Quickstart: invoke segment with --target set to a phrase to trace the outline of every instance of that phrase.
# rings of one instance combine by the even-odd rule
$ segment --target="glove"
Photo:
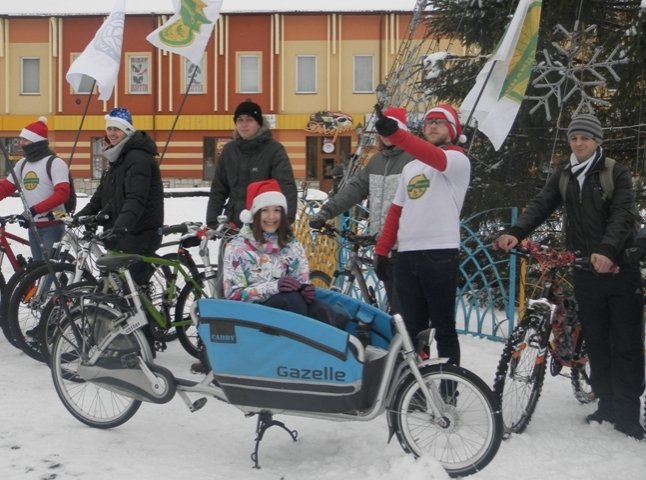
[[[309,304],[314,300],[315,294],[315,287],[311,284],[303,284],[299,287],[299,291],[303,297],[306,303]]]
[[[298,291],[301,285],[299,281],[292,277],[284,276],[279,278],[277,283],[279,292],[293,292]]]
[[[646,250],[639,246],[634,246],[625,250],[624,255],[625,260],[628,264],[633,265],[639,265],[640,261],[646,256]]]
[[[325,209],[321,208],[318,213],[310,217],[309,224],[310,228],[318,230],[321,229],[325,224],[331,217],[331,214]]]
[[[373,266],[375,273],[380,280],[389,280],[389,276],[390,277],[388,268],[389,258],[381,255],[375,254],[373,258]]]
[[[384,116],[381,110],[381,107],[377,104],[375,107],[376,114],[378,119],[375,123],[375,127],[379,135],[383,137],[387,137],[397,132],[399,127],[396,121],[390,118]]]
[[[31,220],[36,214],[34,207],[30,207],[29,210],[26,210],[21,214],[16,217],[16,219],[19,225],[20,226],[24,228],[29,228]]]

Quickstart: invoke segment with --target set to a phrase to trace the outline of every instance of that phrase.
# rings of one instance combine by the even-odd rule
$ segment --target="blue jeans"
[[[449,358],[449,362],[456,365],[460,364],[460,346],[456,330],[455,313],[455,303],[459,263],[458,249],[442,249],[440,250],[430,250],[398,252],[394,268],[395,286],[399,299],[400,306],[405,324],[413,342],[418,333],[430,327],[435,328],[435,339],[439,356]]]
[[[51,258],[54,243],[58,242],[62,239],[65,229],[64,224],[59,223],[42,227],[37,227],[37,231],[43,246],[44,250],[47,254],[47,259]],[[29,239],[33,260],[43,260],[44,258],[43,253],[38,243],[38,239],[33,234],[31,228],[29,231]]]

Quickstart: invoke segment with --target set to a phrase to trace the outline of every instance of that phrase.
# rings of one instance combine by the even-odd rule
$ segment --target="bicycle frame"
[[[11,245],[10,241],[14,241],[26,246],[30,245],[29,240],[14,234],[6,230],[6,224],[16,216],[11,216],[7,217],[0,217],[0,266],[5,255],[8,259],[14,271],[17,271],[27,262],[21,254],[15,254]]]

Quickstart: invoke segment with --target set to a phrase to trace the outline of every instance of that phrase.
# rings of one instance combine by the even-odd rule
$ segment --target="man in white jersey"
[[[22,214],[21,226],[28,227],[31,217],[37,230],[46,252],[50,252],[54,243],[60,241],[64,232],[64,226],[62,222],[49,214],[54,212],[65,213],[64,205],[70,194],[68,166],[65,161],[59,158],[49,149],[47,119],[41,116],[37,121],[28,125],[20,132],[19,141],[25,157],[17,162],[13,167],[30,210]],[[11,175],[10,176],[0,182],[0,201],[12,194],[17,188]],[[41,260],[43,257],[37,241],[30,230],[29,237],[32,255],[35,260]]]
[[[460,348],[455,325],[455,298],[458,278],[460,234],[460,213],[470,178],[470,162],[463,149],[455,143],[464,141],[457,112],[449,104],[439,104],[425,113],[423,132],[425,140],[398,127],[397,123],[377,112],[379,119],[376,123],[377,132],[391,142],[416,158],[404,167],[397,190],[375,249],[377,260],[389,254],[393,245],[398,241],[398,254],[395,266],[395,283],[407,329],[412,338],[430,326],[434,329],[439,357],[447,357],[452,364],[460,365]]]

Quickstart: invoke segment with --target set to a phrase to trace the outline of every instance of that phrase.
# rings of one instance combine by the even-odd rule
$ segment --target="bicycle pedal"
[[[194,412],[201,409],[207,402],[207,398],[205,397],[201,397],[193,402],[191,408],[191,412]]]

